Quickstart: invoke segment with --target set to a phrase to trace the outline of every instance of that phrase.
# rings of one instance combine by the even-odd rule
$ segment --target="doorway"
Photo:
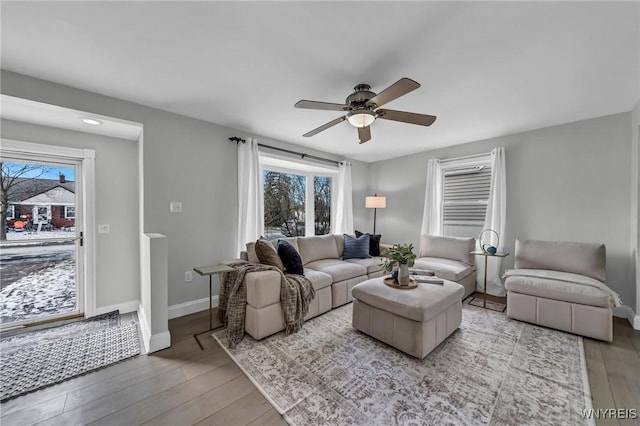
[[[80,316],[85,313],[87,265],[87,246],[85,242],[85,195],[87,190],[85,186],[86,166],[85,150],[75,150],[25,143],[7,144],[4,140],[0,153],[1,174],[0,179],[0,210],[3,228],[0,232],[0,330]],[[88,168],[92,170],[93,163]]]

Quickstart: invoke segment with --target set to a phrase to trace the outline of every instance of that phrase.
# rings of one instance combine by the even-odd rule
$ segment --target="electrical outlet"
[[[186,271],[185,274],[184,278],[185,282],[191,282],[193,280],[193,276],[192,271]]]
[[[108,224],[101,224],[103,225],[98,225],[98,233],[101,234],[105,234],[110,233],[110,225]]]
[[[170,204],[169,209],[170,213],[181,213],[182,211],[182,202],[172,201]]]

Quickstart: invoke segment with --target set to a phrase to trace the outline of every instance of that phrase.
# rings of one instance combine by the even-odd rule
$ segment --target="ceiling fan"
[[[359,84],[354,87],[354,92],[347,97],[344,104],[321,102],[305,100],[298,101],[294,106],[298,108],[341,111],[349,112],[347,114],[331,121],[303,135],[305,137],[310,137],[346,120],[358,129],[359,144],[371,140],[370,125],[378,118],[425,126],[429,126],[436,120],[436,116],[392,110],[380,108],[381,106],[402,96],[420,87],[419,83],[408,78],[403,78],[377,94],[371,91],[369,84]]]

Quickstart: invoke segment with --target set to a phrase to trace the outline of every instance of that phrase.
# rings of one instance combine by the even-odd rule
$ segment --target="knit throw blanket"
[[[281,281],[280,290],[280,299],[283,311],[286,335],[300,331],[311,302],[315,296],[315,291],[310,281],[305,276],[290,274],[285,274],[276,267],[260,264],[242,262],[229,265],[236,271],[224,273],[221,282],[219,297],[218,318],[226,327],[226,331],[229,347],[232,348],[244,338],[245,319],[247,299],[247,291],[245,277],[246,273],[273,270],[279,272]]]

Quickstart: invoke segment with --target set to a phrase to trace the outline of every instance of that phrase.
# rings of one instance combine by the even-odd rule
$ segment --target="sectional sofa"
[[[381,276],[386,273],[382,268],[382,259],[378,257],[343,260],[344,236],[331,235],[285,238],[289,243],[293,245],[301,256],[304,268],[304,274],[311,282],[316,292],[316,296],[305,319],[309,319],[352,301],[351,291],[353,286],[368,279]],[[280,299],[280,275],[275,271],[249,272],[245,277],[247,289],[247,299],[245,331],[255,339],[261,339],[284,329],[284,320]],[[242,258],[251,262],[259,262],[254,248],[250,242],[246,252],[241,253]]]

